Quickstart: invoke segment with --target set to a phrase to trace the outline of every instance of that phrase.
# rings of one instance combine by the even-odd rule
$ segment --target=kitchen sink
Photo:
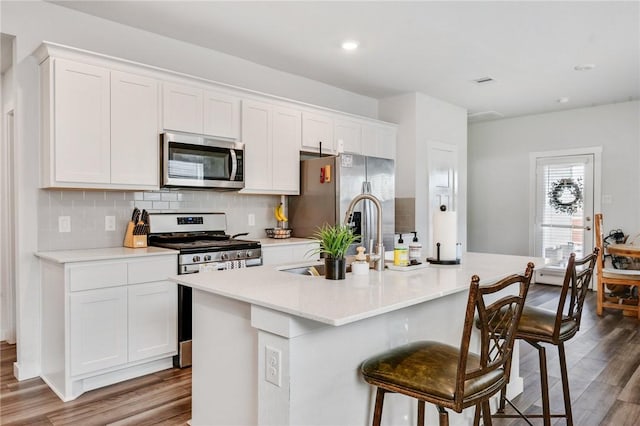
[[[280,271],[295,274],[301,275],[316,276],[325,276],[325,265],[320,263],[313,263],[315,264],[299,266],[284,269],[280,269]],[[348,265],[346,271],[347,272],[351,272],[351,267],[352,266]]]

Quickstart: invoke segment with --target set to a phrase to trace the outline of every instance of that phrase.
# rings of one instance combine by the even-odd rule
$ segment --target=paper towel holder
[[[428,263],[434,264],[449,265],[453,265],[460,264],[460,256],[456,256],[456,259],[442,260],[440,254],[440,246],[441,246],[440,242],[436,242],[436,257],[430,257],[426,259]],[[443,204],[438,208],[443,212],[447,211],[447,206]]]

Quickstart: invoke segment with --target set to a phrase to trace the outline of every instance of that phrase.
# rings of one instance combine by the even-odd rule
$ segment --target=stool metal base
[[[504,388],[500,394],[500,402],[498,410],[492,417],[497,418],[523,418],[529,425],[534,426],[528,419],[537,418],[543,418],[545,426],[551,426],[551,418],[566,418],[566,422],[568,426],[573,426],[566,361],[563,342],[559,342],[557,346],[558,348],[564,400],[565,410],[565,414],[550,414],[548,380],[546,358],[546,349],[541,345],[536,342],[525,339],[522,339],[538,350],[540,365],[540,375],[542,391],[542,396],[543,414],[524,414],[506,397]],[[505,402],[509,404],[518,414],[504,414]]]

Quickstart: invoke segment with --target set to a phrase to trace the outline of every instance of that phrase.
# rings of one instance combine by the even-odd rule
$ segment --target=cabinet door
[[[331,117],[319,114],[305,112],[303,115],[303,122],[302,133],[303,137],[301,146],[303,150],[310,150],[315,152],[319,152],[320,142],[322,142],[322,152],[329,153],[334,153],[333,140],[333,121]]]
[[[203,131],[203,90],[197,88],[169,83],[163,83],[163,129],[201,134]]]
[[[113,71],[111,77],[111,183],[138,186],[159,186],[158,157],[158,82],[152,79],[126,73]]]
[[[361,137],[362,130],[360,124],[354,121],[336,119],[334,122],[334,146],[337,152],[340,152],[340,145],[342,145],[342,152],[358,154],[362,154],[362,141]]]
[[[319,243],[312,242],[312,243],[302,244],[264,245],[262,247],[263,265],[271,265],[296,262],[311,262],[319,260],[319,254],[313,252],[319,248]]]
[[[61,182],[96,183],[110,183],[110,90],[109,71],[102,68],[56,58],[54,68],[54,93],[55,129],[54,134],[55,180]]]
[[[244,174],[245,172],[245,190],[270,190],[272,186],[272,156],[271,143],[273,114],[272,105],[253,101],[244,101],[242,104],[242,129],[243,141],[245,145]]]
[[[128,286],[128,313],[129,325],[128,348],[128,358],[129,362],[166,354],[176,353],[177,347],[177,284],[166,281],[162,281]]]
[[[70,316],[69,320],[71,355],[71,375],[73,376],[116,366],[127,362],[127,291],[126,286],[70,293]]]
[[[368,124],[363,127],[362,135],[363,155],[378,157],[383,158],[395,159],[396,143],[396,129],[390,126],[384,126],[373,124]]]
[[[234,139],[239,139],[240,123],[240,100],[239,98],[212,91],[204,91],[204,133],[208,135]]]
[[[273,135],[272,139],[273,149],[272,148],[273,162],[272,172],[273,180],[273,190],[289,194],[299,194],[300,147],[301,141],[301,112],[293,109],[279,107],[275,107],[273,111]]]

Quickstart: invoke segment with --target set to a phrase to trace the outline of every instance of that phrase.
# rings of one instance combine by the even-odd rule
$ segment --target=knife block
[[[124,242],[124,247],[135,248],[147,248],[147,234],[135,235],[133,232],[135,227],[135,223],[133,221],[129,221],[125,235]]]

